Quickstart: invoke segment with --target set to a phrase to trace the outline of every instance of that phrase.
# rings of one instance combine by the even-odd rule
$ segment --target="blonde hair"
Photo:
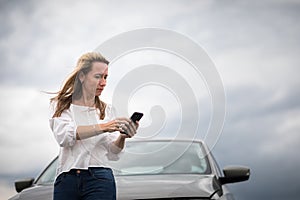
[[[82,90],[81,83],[78,76],[80,72],[87,74],[90,70],[91,72],[92,64],[95,62],[100,62],[104,63],[108,65],[109,61],[104,58],[100,53],[96,52],[89,52],[84,54],[78,59],[77,64],[74,70],[69,77],[68,77],[63,85],[62,89],[58,92],[57,91],[57,96],[54,97],[50,99],[51,103],[53,101],[57,101],[57,104],[55,112],[53,116],[51,117],[60,117],[63,111],[69,108],[71,104],[73,99],[79,99],[82,95]],[[105,115],[105,111],[106,105],[103,101],[100,100],[99,96],[95,96],[95,104],[96,108],[100,110],[100,119],[104,119]]]

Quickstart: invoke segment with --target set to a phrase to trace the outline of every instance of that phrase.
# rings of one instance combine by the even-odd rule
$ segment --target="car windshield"
[[[54,182],[57,166],[58,162],[57,158],[54,160],[53,160],[43,173],[42,173],[38,179],[37,178],[36,184],[52,184]]]
[[[114,174],[118,176],[127,175],[144,175],[167,174],[207,174],[211,173],[210,167],[202,147],[200,143],[195,142],[163,141],[158,141],[140,142],[131,142],[126,144],[125,152],[121,154],[120,159],[114,162],[111,162],[111,166],[114,171]]]

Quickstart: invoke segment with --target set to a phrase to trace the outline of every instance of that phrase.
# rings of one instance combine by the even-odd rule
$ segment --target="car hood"
[[[214,180],[215,180],[213,175],[179,175],[174,174],[170,175],[165,175],[125,176],[116,176],[116,180],[118,191],[117,190],[118,199],[140,199],[167,198],[174,197],[172,198],[181,197],[209,197],[218,189],[213,187],[216,184],[213,184]]]

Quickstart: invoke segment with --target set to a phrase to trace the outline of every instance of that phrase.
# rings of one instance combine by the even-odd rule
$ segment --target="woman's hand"
[[[121,130],[120,132],[122,133],[122,137],[128,138],[133,137],[136,133],[137,127],[138,129],[138,124],[134,123],[131,119],[125,118],[118,118],[120,121],[120,126]]]
[[[124,149],[125,139],[133,137],[136,133],[136,131],[139,125],[139,123],[137,122],[134,123],[132,120],[125,118],[121,118],[124,119],[125,119],[125,121],[124,125],[121,125],[121,127],[122,131],[120,131],[121,133],[117,139],[114,143],[119,149]],[[114,151],[118,153],[121,151]],[[121,132],[125,132],[125,130],[127,134]]]
[[[136,133],[136,131],[139,125],[138,122],[135,123],[131,120],[127,118],[116,118],[116,119],[111,121],[104,124],[99,124],[101,130],[105,132],[111,132],[118,131],[122,133],[122,137],[127,138],[133,137]]]
[[[121,126],[120,121],[118,118],[116,119],[103,124],[99,124],[100,129],[104,132],[110,132],[121,131]]]

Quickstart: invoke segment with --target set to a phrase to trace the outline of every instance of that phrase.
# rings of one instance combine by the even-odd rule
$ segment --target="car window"
[[[137,142],[127,143],[125,151],[117,162],[110,162],[115,174],[120,176],[125,175],[152,174],[207,174],[211,173],[210,167],[201,144],[202,143],[180,142],[167,142],[161,141],[155,142]]]
[[[57,165],[57,159],[56,159],[50,163],[50,164],[44,171],[37,180],[36,183],[37,184],[52,184],[54,181],[56,173]]]

